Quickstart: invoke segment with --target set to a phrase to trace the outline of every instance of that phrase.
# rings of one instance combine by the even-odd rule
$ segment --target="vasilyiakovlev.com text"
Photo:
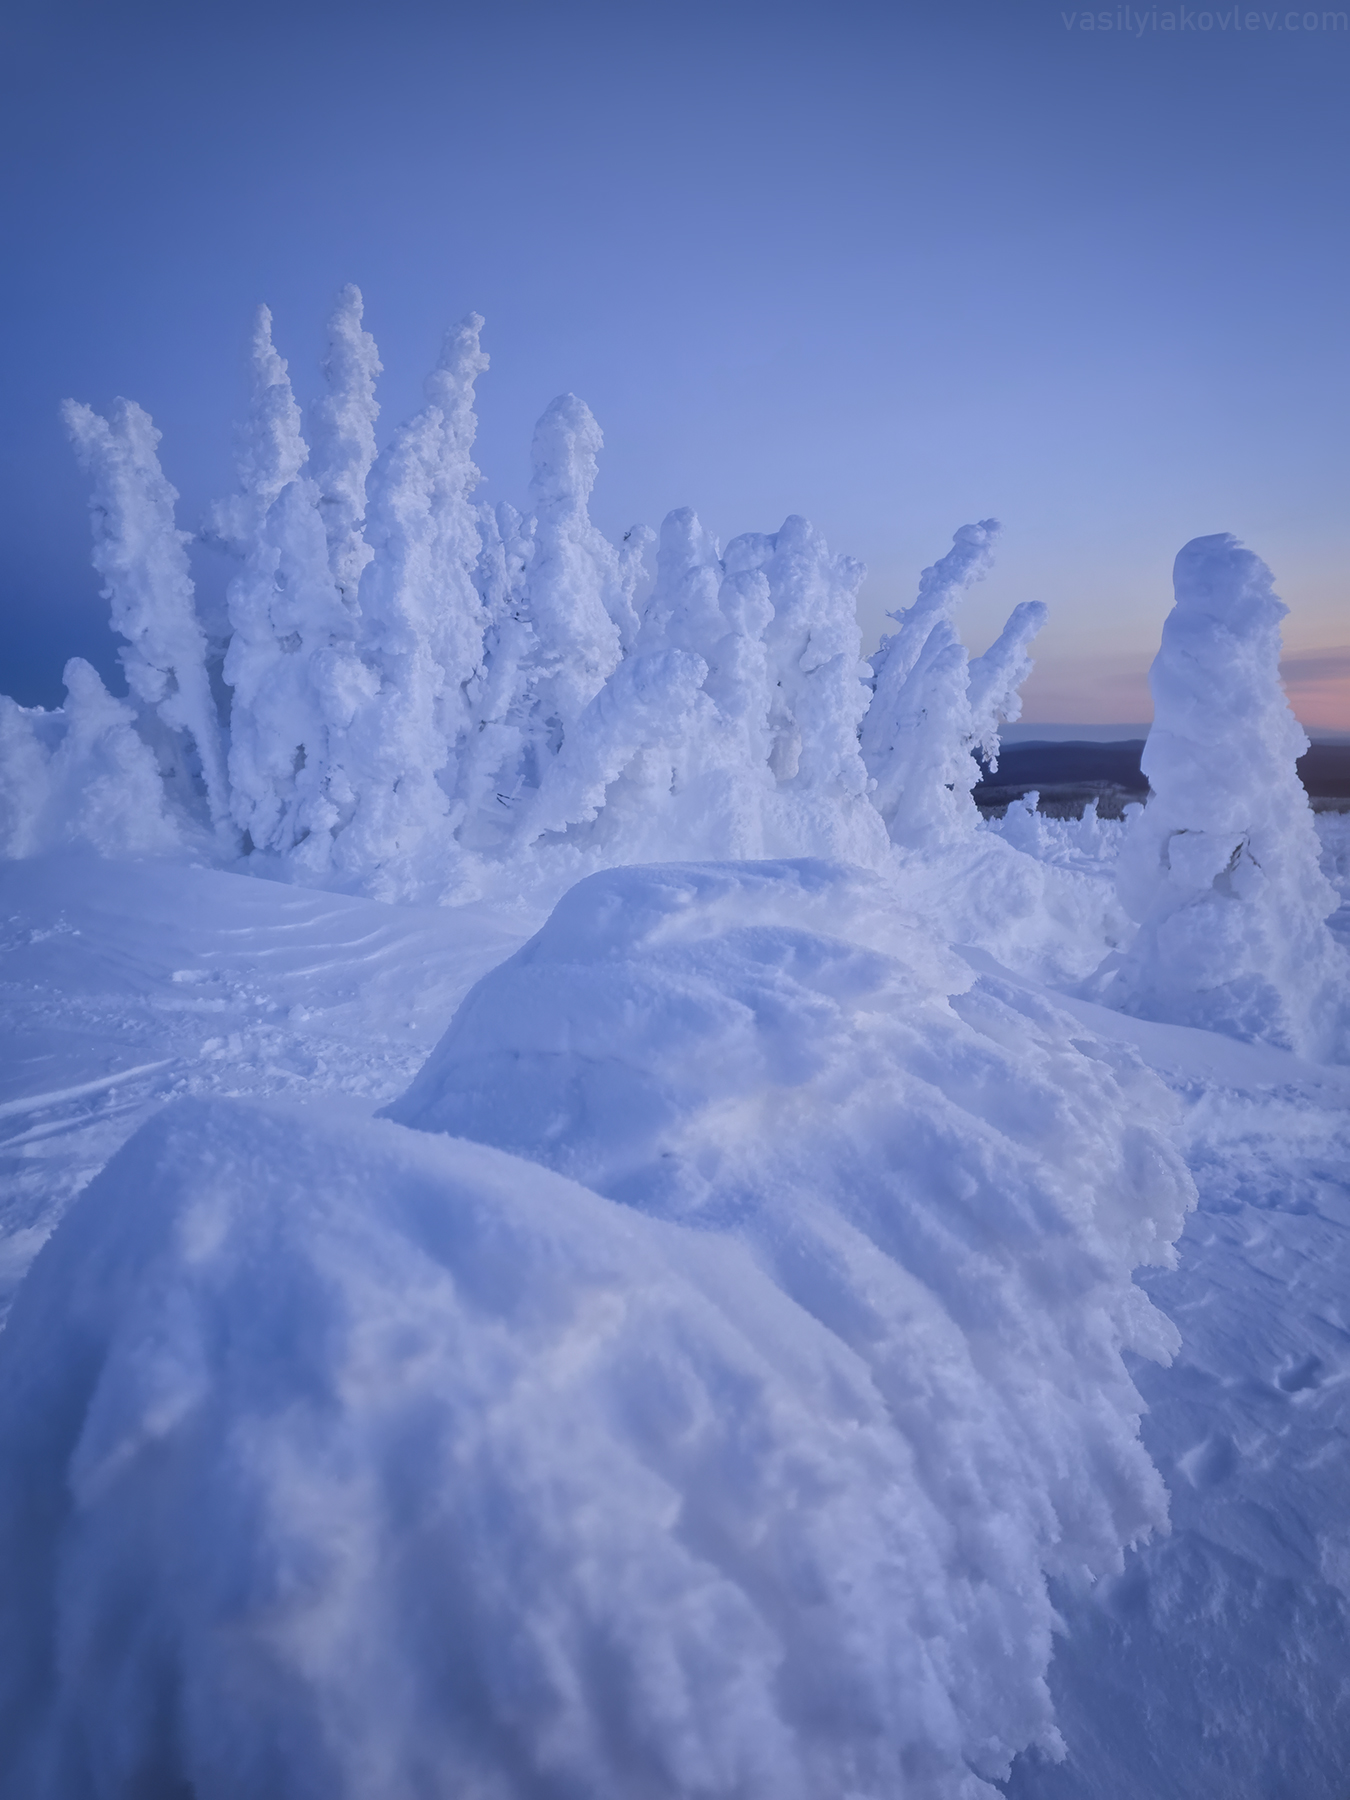
[[[1116,11],[1086,12],[1060,12],[1066,30],[1132,32],[1141,38],[1146,32],[1201,31],[1267,31],[1306,32],[1317,31],[1350,32],[1350,16],[1347,12],[1251,11],[1197,11],[1183,8],[1173,11],[1150,10],[1146,13],[1127,7]]]

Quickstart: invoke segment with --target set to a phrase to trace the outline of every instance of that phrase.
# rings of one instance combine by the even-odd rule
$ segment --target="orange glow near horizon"
[[[1146,664],[1123,657],[1048,657],[1038,662],[1023,691],[1023,721],[1030,723],[1082,724],[1145,723],[1153,718]],[[1281,671],[1291,706],[1306,730],[1350,731],[1350,645],[1293,652],[1282,661]]]
[[[1350,731],[1350,645],[1292,653],[1283,659],[1281,669],[1286,690],[1295,713],[1305,728]]]

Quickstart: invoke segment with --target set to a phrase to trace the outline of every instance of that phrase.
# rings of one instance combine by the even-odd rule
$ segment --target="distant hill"
[[[1095,798],[1101,817],[1119,817],[1128,802],[1147,798],[1148,784],[1139,767],[1145,738],[1141,735],[1115,741],[1053,739],[1005,743],[995,775],[986,774],[973,791],[976,803],[985,814],[997,813],[1032,789],[1040,792],[1042,810],[1053,816],[1080,816],[1087,804]],[[1297,766],[1309,798],[1326,810],[1350,810],[1350,738],[1342,741],[1315,741]],[[1046,727],[1057,733],[1070,728]]]

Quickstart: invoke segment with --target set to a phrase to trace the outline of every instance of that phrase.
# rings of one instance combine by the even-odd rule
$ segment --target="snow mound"
[[[1270,569],[1229,534],[1194,539],[1179,552],[1174,570],[1175,599],[1150,676],[1156,715],[1141,761],[1154,793],[1144,810],[1132,813],[1119,860],[1119,895],[1141,929],[1102,993],[1109,1002],[1135,1014],[1279,1045],[1316,1060],[1350,1058],[1350,963],[1325,924],[1337,905],[1337,893],[1320,869],[1321,845],[1295,762],[1309,745],[1288,704],[1279,680],[1280,622],[1288,610],[1274,593]]]
[[[1118,1566],[1122,1546],[1165,1524],[1165,1494],[1138,1438],[1140,1402],[1120,1358],[1126,1344],[1165,1360],[1174,1335],[1128,1278],[1139,1260],[1165,1260],[1192,1190],[1147,1117],[1166,1112],[1164,1092],[1127,1054],[1088,1043],[1038,999],[973,979],[900,919],[883,883],[816,864],[620,871],[586,881],[517,959],[479,985],[401,1112],[489,1139],[475,1144],[321,1104],[178,1100],[142,1127],[76,1201],[31,1269],[0,1342],[0,1552],[12,1574],[0,1599],[0,1794],[75,1800],[105,1792],[306,1795],[921,1796],[976,1800],[1026,1743],[1058,1750],[1045,1679],[1054,1625],[1047,1574]],[[607,1198],[540,1164],[587,1170]]]
[[[1164,1493],[1137,1440],[1138,1398],[1119,1356],[1123,1346],[1166,1361],[1176,1339],[1129,1278],[1139,1262],[1166,1261],[1193,1191],[1182,1164],[1162,1136],[1172,1103],[1125,1051],[1094,1044],[1045,1004],[958,965],[898,913],[893,889],[859,872],[802,863],[628,869],[591,877],[566,895],[541,933],[476,987],[408,1093],[386,1111],[406,1124],[475,1138],[545,1163],[642,1212],[747,1245],[772,1282],[860,1358],[912,1452],[917,1489],[946,1524],[948,1577],[981,1593],[1012,1662],[996,1663],[1021,1696],[1016,1715],[1048,1730],[1037,1697],[1051,1627],[1043,1571],[1116,1567],[1122,1546],[1165,1522]],[[966,1750],[982,1773],[996,1772],[1005,1753]]]

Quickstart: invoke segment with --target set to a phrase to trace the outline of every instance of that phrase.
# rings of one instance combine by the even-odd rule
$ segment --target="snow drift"
[[[570,893],[540,936],[475,990],[396,1114],[419,1129],[293,1106],[180,1101],[142,1129],[81,1197],[34,1266],[0,1342],[0,1544],[13,1576],[0,1600],[4,1793],[66,1800],[106,1793],[329,1795],[979,1795],[1025,1743],[1057,1747],[1044,1676],[1052,1652],[1047,1573],[1118,1567],[1122,1547],[1166,1522],[1163,1488],[1138,1439],[1140,1401],[1120,1357],[1126,1347],[1166,1360],[1176,1335],[1129,1279],[1140,1261],[1166,1261],[1194,1190],[1164,1136],[1165,1090],[1126,1053],[1088,1041],[1042,1003],[973,974],[899,917],[890,890],[859,873],[801,864],[652,869],[597,875]]]

